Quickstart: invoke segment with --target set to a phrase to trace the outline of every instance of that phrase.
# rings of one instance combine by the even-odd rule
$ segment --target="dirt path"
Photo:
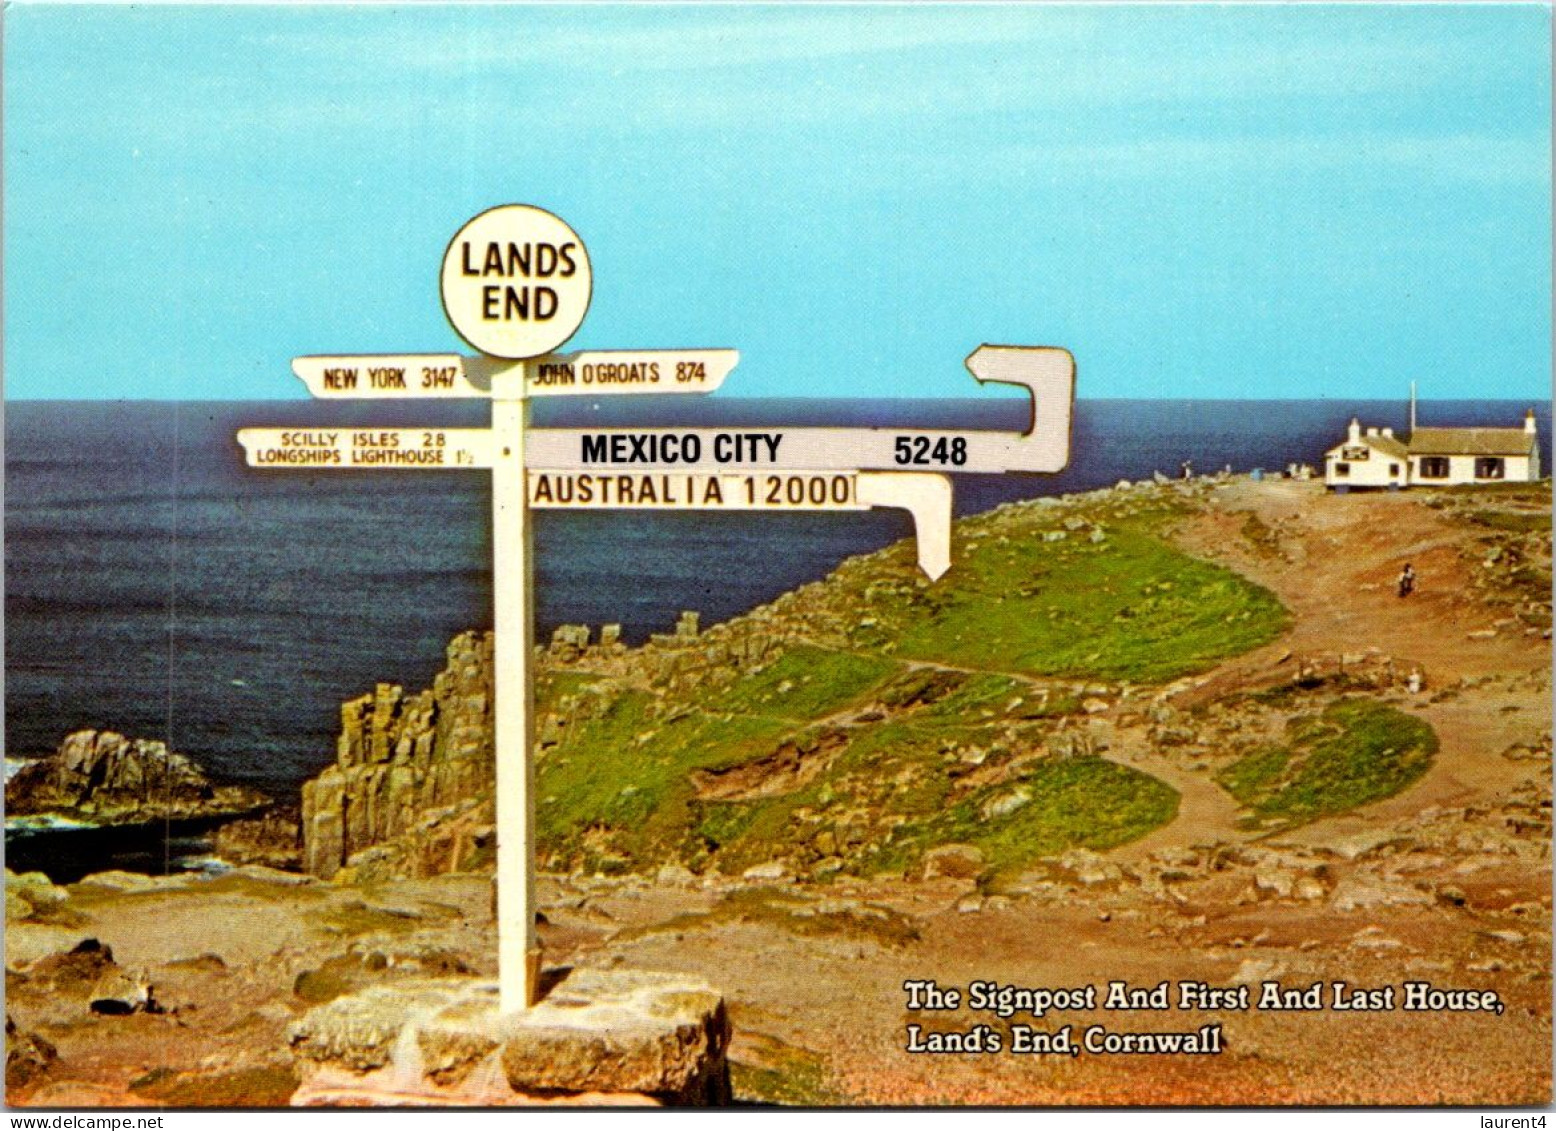
[[[1550,642],[1506,623],[1470,595],[1468,572],[1460,552],[1466,533],[1442,514],[1406,494],[1330,496],[1319,483],[1284,482],[1258,485],[1239,483],[1217,490],[1211,506],[1193,517],[1176,535],[1184,549],[1223,562],[1273,591],[1294,614],[1294,626],[1280,641],[1222,665],[1184,701],[1209,700],[1270,675],[1285,656],[1357,655],[1372,649],[1394,658],[1401,669],[1420,668],[1427,678],[1423,692],[1400,705],[1433,725],[1442,744],[1430,772],[1403,794],[1344,816],[1321,821],[1283,838],[1318,843],[1337,835],[1382,826],[1433,805],[1464,805],[1498,799],[1530,773],[1527,766],[1502,757],[1511,735],[1531,744],[1548,725]],[[1417,594],[1403,600],[1394,593],[1395,578],[1408,560],[1421,579]],[[1442,693],[1462,680],[1480,683],[1473,699],[1441,698]],[[1262,545],[1246,533],[1251,514],[1270,534]],[[1236,835],[1235,827],[1224,827],[1216,835]],[[1197,809],[1215,821],[1214,809]]]
[[[1469,595],[1470,578],[1460,553],[1465,531],[1407,494],[1328,496],[1319,482],[1284,482],[1273,484],[1234,483],[1216,491],[1211,505],[1180,529],[1177,539],[1186,550],[1217,560],[1272,590],[1295,615],[1295,625],[1279,645],[1228,664],[1226,671],[1259,666],[1287,648],[1298,653],[1358,653],[1372,646],[1391,656],[1418,661],[1439,688],[1460,678],[1548,669],[1549,643],[1505,625],[1493,636],[1470,636],[1495,630],[1498,617]],[[1408,599],[1397,598],[1393,586],[1404,563],[1411,562],[1419,578],[1417,592]],[[1273,535],[1265,550],[1243,532],[1251,514]]]
[[[1152,750],[1143,740],[1109,752],[1112,760],[1157,778],[1176,790],[1180,797],[1178,812],[1174,819],[1141,838],[1110,851],[1110,857],[1123,864],[1135,863],[1155,853],[1224,841],[1247,840],[1250,834],[1238,828],[1237,822],[1241,812],[1237,802],[1213,782],[1207,772],[1189,770]]]

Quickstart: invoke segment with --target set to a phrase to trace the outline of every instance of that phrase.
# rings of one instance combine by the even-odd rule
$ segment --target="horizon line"
[[[92,404],[134,403],[139,404],[234,404],[255,403],[278,404],[364,404],[375,399],[403,405],[419,400],[435,405],[474,404],[490,400],[486,397],[362,398],[289,396],[219,397],[58,397],[22,395],[2,397],[0,404],[47,403]],[[1177,403],[1226,402],[1251,403],[1281,403],[1349,400],[1354,403],[1374,404],[1398,402],[1407,408],[1411,398],[1407,394],[1398,397],[1290,396],[1207,396],[1195,397],[1173,396],[1109,395],[1075,396],[1075,401],[1141,401]],[[865,401],[923,403],[946,401],[1020,404],[1019,397],[991,397],[975,395],[903,396],[853,396],[759,395],[739,394],[717,398],[718,403],[737,401]],[[1416,396],[1416,402],[1528,403],[1532,406],[1552,405],[1551,398],[1515,396]],[[550,402],[627,401],[628,397],[583,394],[575,397],[550,396],[531,398],[532,403],[542,401]],[[659,400],[684,395],[669,392],[641,394],[645,399]],[[695,403],[710,403],[712,396],[686,398]]]

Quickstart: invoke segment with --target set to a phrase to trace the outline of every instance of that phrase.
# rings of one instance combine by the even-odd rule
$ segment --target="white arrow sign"
[[[521,362],[446,354],[320,355],[294,358],[292,368],[314,397],[324,399],[405,399],[490,398],[493,375],[522,371],[525,396],[609,396],[627,394],[709,393],[719,388],[739,361],[738,351],[730,349],[583,351],[542,356]]]
[[[927,473],[837,471],[822,473],[796,473],[791,470],[754,474],[648,473],[628,474],[530,470],[527,479],[528,505],[533,509],[590,509],[858,511],[884,507],[906,509],[914,518],[919,567],[935,581],[949,569],[952,484],[945,476]]]
[[[595,509],[861,511],[877,507],[900,507],[914,516],[920,566],[932,581],[948,570],[952,488],[945,476],[920,473],[873,473],[856,470],[817,472],[770,470],[759,473],[605,473],[529,469],[526,480],[527,504],[534,509]],[[236,435],[250,467],[272,470],[490,470],[496,466],[497,440],[494,430],[450,428],[369,428],[303,427],[299,428],[244,428]]]
[[[248,467],[275,469],[311,470],[315,469],[364,470],[403,469],[432,470],[459,470],[490,469],[494,463],[494,437],[489,429],[449,428],[372,428],[302,427],[298,428],[244,428],[236,436],[245,450]]]
[[[1028,393],[1031,409],[1029,427],[1022,433],[964,430],[805,428],[751,428],[533,429],[528,434],[526,458],[530,467],[572,471],[683,471],[768,470],[780,467],[800,471],[823,471],[836,468],[983,473],[1055,473],[1068,465],[1075,379],[1074,357],[1065,349],[1042,347],[984,346],[968,357],[967,366],[980,381],[1016,385]]]

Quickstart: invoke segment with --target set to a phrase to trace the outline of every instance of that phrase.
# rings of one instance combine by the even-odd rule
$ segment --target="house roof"
[[[1380,435],[1364,435],[1355,441],[1347,440],[1329,450],[1325,455],[1335,455],[1339,457],[1345,448],[1365,445],[1396,458],[1406,458],[1409,452],[1406,445],[1396,438]]]
[[[1521,428],[1417,428],[1409,440],[1409,452],[1414,455],[1522,456],[1527,454],[1533,445],[1535,437]]]

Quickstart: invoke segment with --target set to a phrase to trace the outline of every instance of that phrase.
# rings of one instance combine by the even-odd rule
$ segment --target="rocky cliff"
[[[535,656],[535,849],[542,871],[588,875],[665,870],[825,880],[837,875],[925,874],[941,867],[930,855],[949,844],[999,882],[1075,850],[1106,851],[1175,825],[1181,804],[1225,816],[1240,836],[1346,812],[1410,789],[1433,766],[1438,744],[1420,701],[1470,674],[1446,662],[1506,630],[1541,639],[1548,616],[1548,571],[1540,605],[1520,622],[1483,603],[1377,602],[1399,567],[1394,545],[1369,541],[1380,511],[1320,506],[1314,488],[1213,480],[1118,485],[1114,490],[1014,503],[956,524],[956,568],[931,586],[918,571],[908,542],[843,562],[828,576],[706,630],[692,614],[640,647],[626,647],[616,626],[562,626]],[[318,876],[419,876],[489,867],[493,846],[490,638],[460,637],[434,689],[412,696],[387,685],[345,707],[339,759],[305,794],[305,868]],[[1516,534],[1522,561],[1536,561],[1542,497],[1484,493],[1411,505],[1390,520],[1414,522],[1411,545],[1438,546],[1433,576],[1452,577],[1459,547]],[[1292,615],[1265,581],[1284,586],[1288,601],[1307,600],[1339,537],[1370,563],[1326,578],[1322,592],[1388,627],[1358,651],[1355,634],[1312,631],[1261,652],[1290,630]],[[1430,630],[1450,643],[1426,648]]]
[[[429,874],[470,869],[490,854],[494,762],[493,743],[492,634],[465,633],[453,639],[447,650],[447,665],[429,690],[407,695],[399,685],[379,684],[373,693],[343,704],[336,763],[304,785],[302,793],[303,868],[313,875],[330,879],[348,865],[356,875]]]
[[[379,684],[372,693],[343,704],[336,763],[302,787],[302,869],[315,876],[345,880],[433,875],[491,867],[494,860],[493,634],[468,632],[456,637],[447,648],[447,664],[430,689],[408,695],[399,685]],[[619,626],[605,625],[596,646],[586,625],[561,626],[546,649],[536,649],[537,672],[543,677],[576,672],[584,682],[603,677],[613,685],[654,686],[656,695],[696,696],[710,685],[781,653],[783,633],[765,609],[702,634],[696,612],[682,613],[674,633],[658,635],[642,648],[629,648],[619,642]],[[541,753],[558,745],[568,728],[600,709],[599,696],[558,695],[555,702],[537,704],[536,741]],[[268,858],[234,848],[232,858],[284,865],[282,857]],[[279,845],[284,834],[266,839]]]
[[[116,825],[225,816],[256,810],[270,803],[268,798],[247,786],[215,786],[193,761],[156,740],[133,739],[108,731],[81,730],[67,736],[54,756],[25,764],[6,785],[5,801],[8,818],[49,814],[104,825]]]

